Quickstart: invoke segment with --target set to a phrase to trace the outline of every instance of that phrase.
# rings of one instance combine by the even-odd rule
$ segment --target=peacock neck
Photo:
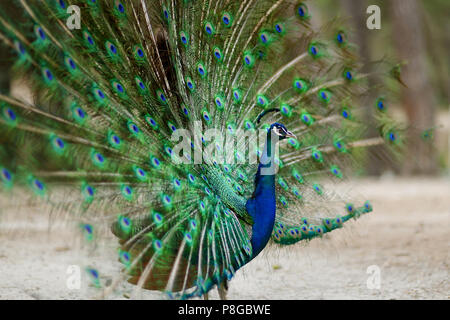
[[[273,230],[276,212],[275,179],[275,153],[277,141],[273,141],[270,129],[267,135],[264,150],[260,158],[260,162],[258,168],[255,178],[255,190],[252,197],[247,201],[246,206],[247,212],[252,216],[254,223],[252,227],[252,236],[251,240],[252,248],[252,258],[256,257],[264,248],[269,240]]]

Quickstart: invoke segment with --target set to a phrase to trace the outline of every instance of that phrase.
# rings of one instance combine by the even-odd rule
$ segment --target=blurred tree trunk
[[[6,94],[9,93],[10,89],[10,67],[12,63],[11,60],[10,55],[9,48],[7,48],[1,44],[0,51],[0,93]]]
[[[367,0],[340,0],[341,5],[345,14],[351,18],[352,34],[354,37],[353,41],[359,46],[359,54],[364,65],[363,66],[361,71],[364,73],[370,73],[373,71],[370,63],[373,59],[370,54],[371,50],[369,40],[371,31],[367,29],[366,24],[367,15],[366,10],[369,4]],[[371,156],[366,165],[367,166],[366,171],[368,175],[380,175],[387,165],[386,160],[376,156],[377,155],[381,155],[387,153],[384,146],[371,147],[370,154]],[[366,107],[365,114],[365,120],[368,124],[369,132],[367,132],[369,137],[377,136],[379,134],[376,129],[374,118],[374,113],[373,104],[369,103]],[[368,84],[370,88],[376,88],[379,83],[379,79],[370,76]],[[369,101],[375,101],[378,94],[377,89],[370,91]]]
[[[430,80],[426,62],[427,57],[423,21],[423,9],[419,0],[391,0],[389,2],[391,11],[394,40],[396,50],[401,61],[408,63],[402,69],[402,78],[407,87],[402,87],[401,98],[411,127],[408,131],[407,152],[403,169],[403,174],[430,174],[435,173],[437,168],[436,161],[436,157],[430,144],[422,140],[420,133],[417,129],[423,130],[434,126],[435,111],[433,89]]]
[[[0,41],[0,93],[5,94],[9,94],[11,87],[11,69],[13,62],[12,56],[13,54],[12,50],[2,41]],[[2,9],[4,16],[15,17],[15,19],[18,15],[14,3],[10,6],[4,6],[7,7]]]

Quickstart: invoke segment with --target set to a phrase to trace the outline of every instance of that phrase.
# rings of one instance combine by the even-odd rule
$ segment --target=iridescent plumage
[[[80,230],[86,242],[99,243],[106,225],[120,241],[119,258],[128,281],[142,288],[163,291],[176,298],[187,298],[205,294],[216,285],[223,286],[240,268],[258,255],[268,242],[286,245],[314,238],[341,227],[345,221],[373,210],[369,202],[356,207],[333,191],[333,185],[350,173],[355,163],[353,150],[382,143],[397,145],[401,141],[395,125],[387,118],[385,97],[374,102],[365,100],[367,74],[359,74],[360,64],[344,30],[336,21],[316,30],[309,25],[312,15],[305,2],[282,0],[275,1],[185,0],[173,1],[127,0],[119,1],[63,0],[42,2],[23,0],[16,4],[31,26],[17,23],[0,9],[0,38],[17,56],[15,67],[17,72],[30,77],[33,89],[41,97],[33,104],[8,95],[0,95],[0,126],[2,150],[0,161],[2,191],[14,193],[16,187],[25,186],[45,201],[49,201],[62,210],[79,214]],[[188,141],[191,154],[180,156],[173,151],[178,140],[171,137],[185,129],[193,134],[198,123],[205,130],[216,129],[230,141],[235,138],[232,157],[220,162],[215,153],[204,155],[201,163],[178,164],[177,159],[194,160],[197,151],[209,147],[216,152],[225,148],[225,144],[212,144],[202,135]],[[360,110],[367,106],[376,108],[380,135],[368,138]],[[69,30],[65,23],[70,16],[66,9],[71,5],[79,5],[82,19],[81,29]],[[273,129],[284,132],[276,155],[269,137]],[[267,156],[274,165],[273,172],[261,176],[260,159]],[[99,270],[87,268],[95,286],[102,287]],[[257,144],[257,135],[246,137],[246,133],[255,133],[263,128],[262,143]],[[250,163],[241,160],[252,153],[258,161]],[[239,153],[238,146],[246,146],[247,154]]]

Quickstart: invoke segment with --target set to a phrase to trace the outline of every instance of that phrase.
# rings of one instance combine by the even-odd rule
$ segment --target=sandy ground
[[[450,299],[449,267],[450,229],[450,181],[445,179],[408,179],[390,178],[379,180],[363,180],[351,183],[374,204],[374,212],[342,229],[306,244],[293,246],[286,249],[267,248],[262,255],[240,270],[230,284],[228,299]],[[0,223],[0,299],[91,299],[97,291],[89,286],[87,276],[82,272],[80,289],[69,289],[67,283],[69,278],[68,267],[79,262],[81,254],[75,249],[76,245],[68,230],[61,228],[48,233],[48,220],[43,219],[42,215],[32,211],[25,214],[17,214]],[[90,257],[102,271],[102,281],[109,282],[110,275],[119,267],[111,253],[104,252]],[[166,298],[159,293],[146,292],[136,296],[132,295],[133,286],[124,284],[109,297],[113,299],[125,299],[130,296],[151,299]],[[374,275],[367,272],[369,265],[379,269],[380,288],[369,288],[367,283]],[[214,289],[209,298],[216,299],[218,295]]]

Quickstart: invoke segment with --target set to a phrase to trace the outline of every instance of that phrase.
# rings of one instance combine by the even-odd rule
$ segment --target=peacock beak
[[[295,138],[296,138],[296,135],[289,131],[287,131],[286,137],[288,138],[292,138],[290,137]]]

